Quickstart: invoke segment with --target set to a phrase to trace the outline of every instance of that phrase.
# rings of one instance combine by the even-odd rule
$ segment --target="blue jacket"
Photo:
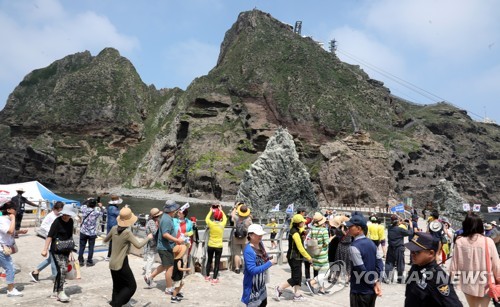
[[[107,210],[107,230],[108,234],[109,232],[113,226],[117,225],[117,218],[119,215],[119,210],[117,206],[113,205],[108,205]]]
[[[270,260],[265,261],[258,257],[249,242],[244,249],[243,256],[245,260],[245,264],[243,284],[243,292],[241,301],[247,305],[253,302],[252,306],[254,305],[259,306],[260,304],[267,296],[265,280],[265,271],[273,265]]]
[[[351,294],[375,294],[374,287],[375,282],[381,277],[381,273],[383,270],[383,264],[381,252],[378,252],[376,245],[364,235],[358,235],[351,244],[350,250],[352,266],[352,270],[350,278],[351,290]]]

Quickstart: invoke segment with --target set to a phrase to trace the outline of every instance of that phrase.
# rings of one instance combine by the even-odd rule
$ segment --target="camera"
[[[218,207],[218,205],[214,204],[211,206],[213,209],[217,209]]]

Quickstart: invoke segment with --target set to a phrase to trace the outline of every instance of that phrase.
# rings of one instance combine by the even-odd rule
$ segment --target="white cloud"
[[[381,79],[370,67],[378,68],[396,75],[401,74],[405,69],[405,64],[403,58],[392,50],[362,31],[345,26],[344,27],[335,29],[331,31],[330,37],[334,37],[339,42],[337,54],[341,60],[352,64],[361,65],[369,75],[376,79]]]
[[[136,38],[120,33],[107,17],[89,11],[75,14],[63,10],[59,2],[52,0],[38,0],[27,2],[17,2],[9,8],[9,15],[0,11],[0,41],[3,45],[0,49],[0,79],[3,83],[2,92],[12,92],[16,84],[20,82],[25,75],[34,69],[44,67],[69,54],[88,50],[95,54],[107,47],[113,47],[123,52],[131,52],[139,47],[139,42]],[[0,104],[4,103],[6,97],[0,97]]]
[[[464,59],[475,56],[479,51],[483,50],[498,37],[498,30],[500,26],[500,2],[493,0],[476,1],[462,0],[425,0],[413,1],[385,0],[374,2],[367,13],[366,26],[397,43],[415,48],[421,52],[427,52],[430,56],[451,58],[457,60]]]
[[[174,77],[170,77],[174,82],[176,84],[169,84],[168,87],[177,86],[181,86],[181,84],[188,84],[195,78],[207,74],[216,64],[219,52],[219,46],[217,46],[190,39],[191,40],[184,41],[170,47],[169,49],[165,51],[163,60],[165,69],[167,74]]]

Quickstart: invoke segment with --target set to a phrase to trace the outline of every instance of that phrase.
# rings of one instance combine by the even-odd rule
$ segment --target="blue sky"
[[[215,66],[224,34],[236,20],[240,12],[257,8],[288,24],[302,20],[302,33],[326,44],[334,37],[338,42],[337,54],[343,61],[360,65],[372,78],[384,81],[394,94],[406,99],[425,104],[445,100],[468,111],[473,120],[482,120],[485,115],[500,124],[500,0],[421,0],[417,1],[395,0],[353,0],[349,1],[331,0],[301,1],[267,0],[188,0],[176,1],[88,0],[84,1],[64,0],[0,0],[0,109],[4,106],[9,95],[26,74],[37,68],[45,67],[66,55],[87,50],[95,55],[106,47],[114,47],[134,65],[145,83],[154,85],[158,88],[187,87],[193,79],[206,74]]]

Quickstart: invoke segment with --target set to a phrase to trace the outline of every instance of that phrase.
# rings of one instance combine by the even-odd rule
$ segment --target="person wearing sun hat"
[[[319,212],[315,212],[312,219],[312,227],[309,231],[308,235],[312,240],[316,240],[318,246],[309,254],[312,256],[313,272],[313,277],[318,276],[320,270],[328,268],[329,264],[328,259],[328,244],[330,243],[328,229],[324,226],[326,226],[326,217]],[[313,278],[306,281],[306,285],[312,294],[316,293],[321,295],[323,295],[329,292],[323,287],[323,284],[320,284],[320,287],[317,292],[315,291],[314,286],[316,284],[316,280]]]
[[[148,242],[145,247],[144,252],[144,262],[145,260],[144,270],[145,272],[144,277],[146,280],[150,277],[153,264],[155,260],[155,256],[157,253],[157,241],[153,239]],[[152,234],[154,238],[158,231],[159,217],[164,213],[157,208],[152,208],[150,211],[149,218],[147,222],[145,227],[146,235]]]
[[[235,229],[233,233],[234,235],[232,239],[233,257],[234,272],[239,274],[242,263],[241,256],[246,244],[246,236],[248,228],[252,223],[251,212],[249,207],[243,203],[239,203],[236,207],[234,207],[231,213],[231,217],[235,227]]]
[[[243,292],[241,300],[246,306],[267,306],[266,274],[267,276],[268,272],[266,272],[273,264],[265,249],[262,238],[266,233],[260,224],[253,224],[249,226],[247,235],[248,243],[244,250],[244,256],[245,262],[243,284]]]
[[[64,287],[67,270],[67,266],[71,250],[60,251],[56,247],[56,243],[63,241],[69,242],[73,241],[73,236],[74,222],[73,218],[76,214],[76,209],[70,204],[65,204],[58,217],[53,222],[47,235],[43,249],[41,253],[42,257],[47,257],[49,249],[50,247],[50,253],[57,269],[57,274],[54,280],[53,294],[52,296],[62,302],[69,302],[70,298],[64,293]]]
[[[179,294],[184,284],[183,280],[184,272],[189,271],[189,268],[184,268],[184,263],[183,258],[187,251],[187,247],[185,244],[181,244],[175,246],[173,250],[174,259],[174,263],[172,277],[173,284],[172,282],[173,292],[171,298],[171,303],[177,303],[181,301],[184,297]]]
[[[436,262],[436,255],[439,249],[440,240],[428,233],[420,232],[416,232],[413,237],[405,246],[410,251],[410,255],[413,264],[408,273],[405,295],[404,307],[423,306],[455,306],[459,307],[463,305],[458,298],[450,279],[448,275]]]
[[[275,299],[279,301],[281,299],[284,288],[293,287],[294,296],[293,300],[297,302],[305,301],[305,298],[301,295],[300,290],[302,279],[302,263],[305,259],[311,263],[312,263],[312,257],[307,252],[304,247],[304,240],[300,232],[304,230],[305,217],[300,214],[295,214],[292,218],[291,222],[292,224],[288,238],[288,245],[289,247],[286,255],[291,272],[291,278],[284,283],[275,287]]]
[[[24,188],[20,187],[19,187],[17,188],[16,189],[17,195],[11,198],[11,202],[15,205],[16,205],[16,226],[15,224],[16,232],[15,237],[18,238],[18,236],[25,210],[25,205],[27,204],[35,207],[39,207],[41,206],[30,201],[25,197],[23,195],[25,192]]]
[[[133,273],[130,268],[127,256],[132,245],[139,249],[148,243],[154,237],[150,232],[145,239],[140,241],[134,236],[130,228],[138,219],[136,215],[132,212],[130,208],[126,207],[120,210],[119,215],[116,219],[117,223],[111,230],[104,239],[103,242],[110,241],[113,246],[113,251],[109,263],[113,285],[111,301],[108,303],[112,306],[123,306],[131,299],[137,289],[137,285]]]

